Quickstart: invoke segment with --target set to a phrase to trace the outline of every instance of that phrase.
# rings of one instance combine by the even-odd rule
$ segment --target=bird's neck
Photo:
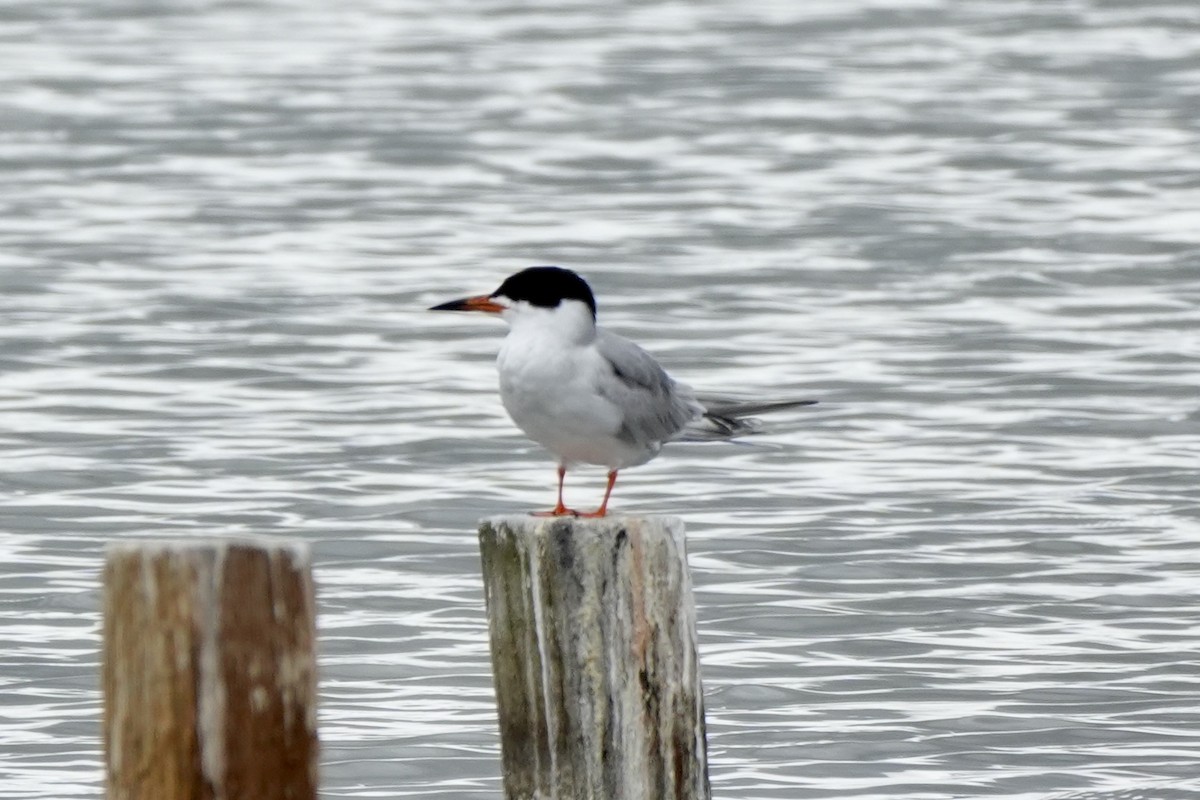
[[[529,337],[543,341],[582,346],[592,342],[596,336],[596,325],[589,308],[580,303],[564,303],[552,309],[538,308],[526,309],[526,313],[515,315],[509,320],[511,329],[508,337],[519,339]]]

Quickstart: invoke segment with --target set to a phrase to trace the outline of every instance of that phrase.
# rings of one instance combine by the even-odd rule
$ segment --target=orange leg
[[[593,512],[576,514],[579,516],[593,518],[605,517],[607,513],[607,505],[618,475],[618,470],[613,470],[608,473],[607,485],[603,500],[599,508]]]
[[[558,479],[557,504],[553,510],[546,512],[533,512],[532,516],[579,516],[578,512],[566,507],[563,502],[563,487],[566,471],[565,466],[560,465],[557,471]]]

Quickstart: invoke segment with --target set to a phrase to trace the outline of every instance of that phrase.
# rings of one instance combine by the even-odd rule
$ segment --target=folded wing
[[[618,435],[628,441],[642,445],[660,444],[678,437],[691,422],[703,416],[705,410],[695,399],[690,389],[674,381],[649,354],[632,342],[600,329],[597,333],[597,348],[611,371],[612,380],[601,380],[600,391],[603,396],[623,411],[622,425]]]

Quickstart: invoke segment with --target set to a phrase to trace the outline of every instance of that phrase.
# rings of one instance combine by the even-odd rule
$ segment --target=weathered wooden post
[[[317,784],[315,617],[311,569],[306,548],[269,539],[231,542],[136,542],[109,547],[104,577],[103,674],[107,800],[315,800]]]
[[[499,517],[481,522],[480,540],[500,729],[506,800],[706,800],[710,797],[702,694],[696,652],[695,615],[682,521],[672,518],[611,517],[602,519]]]

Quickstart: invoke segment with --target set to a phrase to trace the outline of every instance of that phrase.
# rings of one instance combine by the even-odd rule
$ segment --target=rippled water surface
[[[822,405],[779,418],[772,448],[684,447],[622,477],[614,504],[621,512],[679,514],[689,527],[716,798],[1060,798],[1176,800],[1200,797],[1200,6],[1191,0],[1117,1],[567,2],[132,2],[0,3],[0,463],[0,796],[65,800],[101,795],[98,578],[107,541],[271,533],[311,544],[320,588],[323,785],[325,797],[500,798],[499,759],[474,523],[481,516],[548,505],[554,467],[506,421],[493,388],[499,322],[424,314],[430,303],[490,289],[528,263],[558,263],[583,271],[600,295],[602,322],[644,343],[679,377],[703,389],[819,398]],[[601,495],[602,472],[583,469],[568,482],[569,501],[588,506]]]

